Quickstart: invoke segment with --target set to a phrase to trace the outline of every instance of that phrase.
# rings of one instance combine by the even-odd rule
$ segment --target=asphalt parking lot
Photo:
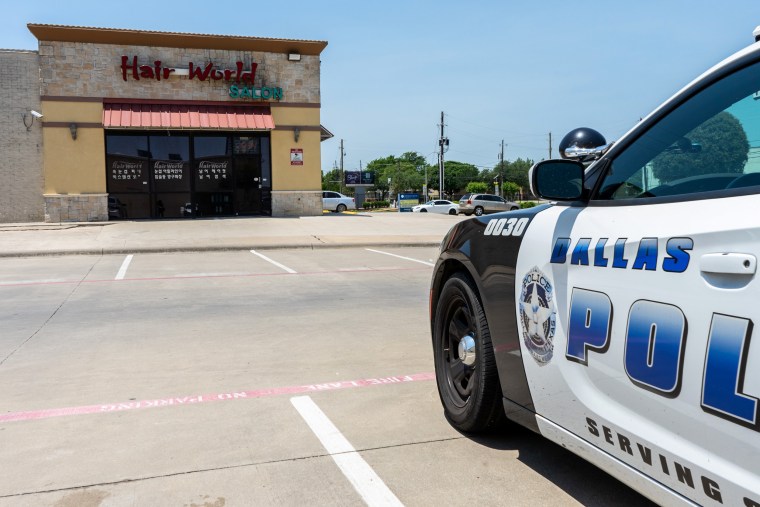
[[[435,505],[470,502],[485,505],[648,505],[647,501],[599,470],[528,431],[513,427],[488,437],[470,438],[453,430],[444,420],[432,375],[427,293],[437,249],[432,247],[334,248],[7,258],[0,263],[0,408],[0,506],[251,505]]]

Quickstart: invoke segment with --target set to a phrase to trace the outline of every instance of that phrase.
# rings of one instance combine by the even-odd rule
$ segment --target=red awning
[[[222,106],[182,104],[144,104],[104,103],[103,124],[105,128],[180,129],[215,129],[238,130],[274,130],[274,124],[269,107]]]

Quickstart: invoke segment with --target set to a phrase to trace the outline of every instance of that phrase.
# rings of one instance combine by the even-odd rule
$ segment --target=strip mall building
[[[251,215],[317,215],[322,213],[320,142],[331,135],[320,123],[320,55],[327,42],[59,26],[30,24],[29,29],[39,42],[39,51],[0,50],[0,177],[5,188],[0,194],[0,222],[46,221],[51,222]]]

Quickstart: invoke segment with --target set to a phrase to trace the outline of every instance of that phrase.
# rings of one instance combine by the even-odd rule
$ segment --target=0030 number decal
[[[484,231],[484,235],[500,236],[521,236],[523,233],[529,221],[529,218],[502,218],[489,221]]]
[[[624,368],[628,377],[634,385],[665,397],[674,398],[679,396],[683,370],[683,362],[688,328],[686,318],[680,308],[673,305],[654,301],[639,300],[634,302],[629,312],[625,341]],[[702,383],[701,408],[706,412],[760,432],[760,406],[758,399],[744,392],[744,381],[753,325],[750,319],[713,313],[708,337]],[[606,353],[609,347],[613,307],[609,297],[603,293],[574,287],[570,307],[566,359],[588,366],[588,352]]]

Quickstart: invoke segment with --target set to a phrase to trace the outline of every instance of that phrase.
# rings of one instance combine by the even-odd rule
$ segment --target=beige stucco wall
[[[272,180],[273,190],[321,190],[321,174],[320,133],[316,131],[301,132],[298,143],[294,141],[293,131],[280,131],[274,130],[271,135],[272,153],[272,166],[277,169],[273,171]],[[303,149],[303,165],[291,165],[291,149]]]
[[[271,108],[273,119],[276,125],[286,125],[290,126],[297,125],[307,125],[320,126],[320,109],[316,107],[279,107],[275,103]]]
[[[278,191],[321,191],[321,165],[320,134],[319,130],[308,130],[309,126],[316,129],[320,123],[319,116],[320,112],[319,108],[303,107],[275,107],[271,108],[275,125],[282,127],[272,132],[271,138],[273,167],[279,168],[273,175],[273,190]],[[292,149],[303,149],[303,165],[291,165],[290,154]],[[297,142],[295,138],[295,128],[300,128]]]
[[[97,103],[43,101],[42,107],[44,116],[43,131],[45,180],[44,194],[77,194],[106,193],[104,132],[102,128],[79,126],[83,124],[100,124],[102,120],[102,104]],[[72,123],[78,124],[77,137],[73,140],[69,126]]]

